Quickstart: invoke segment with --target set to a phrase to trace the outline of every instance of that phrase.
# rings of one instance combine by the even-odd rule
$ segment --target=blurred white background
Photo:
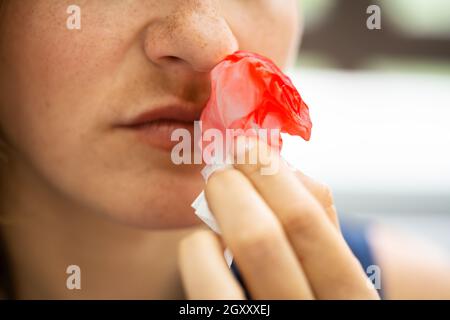
[[[450,1],[395,0],[378,2],[382,13],[382,30],[368,31],[365,27],[365,3],[377,3],[377,1],[349,0],[302,1],[306,23],[304,43],[297,67],[289,74],[310,108],[313,125],[313,134],[310,142],[286,136],[283,154],[287,160],[306,173],[329,185],[333,190],[340,214],[367,218],[417,232],[450,248]],[[350,7],[357,12],[349,12],[350,3],[359,3]],[[442,19],[443,13],[447,12],[446,19]]]

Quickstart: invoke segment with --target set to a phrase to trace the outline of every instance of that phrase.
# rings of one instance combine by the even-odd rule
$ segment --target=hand
[[[179,263],[186,294],[189,299],[246,299],[242,288],[227,266],[223,256],[224,246],[229,247],[234,256],[234,260],[253,299],[379,299],[376,290],[371,286],[361,266],[347,245],[340,232],[336,212],[330,190],[299,172],[294,172],[273,152],[260,152],[269,148],[265,143],[257,142],[255,147],[246,151],[246,156],[258,160],[256,164],[240,164],[231,169],[216,172],[210,177],[205,190],[207,201],[222,231],[222,238],[209,231],[196,231],[181,242],[179,253]],[[278,171],[271,175],[261,175],[261,168],[274,163],[278,161]]]

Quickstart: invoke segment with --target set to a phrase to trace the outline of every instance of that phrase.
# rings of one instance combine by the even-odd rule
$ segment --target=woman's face
[[[115,218],[124,223],[149,228],[183,227],[197,222],[189,205],[204,186],[200,173],[201,166],[175,166],[165,143],[170,136],[159,130],[156,135],[130,125],[138,117],[163,107],[186,111],[189,117],[198,118],[209,94],[208,71],[224,57],[238,49],[257,52],[273,59],[283,67],[294,57],[297,46],[299,24],[295,0],[88,0],[76,1],[81,10],[81,30],[67,28],[67,19],[72,15],[66,12],[73,1],[53,0],[23,0],[19,1],[4,1],[0,21],[0,126],[2,138],[8,146],[6,152],[15,170],[29,174],[77,206]]]

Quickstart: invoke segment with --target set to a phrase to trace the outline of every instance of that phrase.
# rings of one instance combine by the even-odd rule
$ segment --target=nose
[[[191,0],[178,1],[179,6],[172,14],[151,23],[146,30],[145,41],[145,52],[148,58],[154,63],[160,66],[186,65],[198,72],[208,72],[219,62],[226,56],[238,50],[238,42],[225,19],[216,13],[216,11],[208,1],[204,1],[202,6],[187,7]]]

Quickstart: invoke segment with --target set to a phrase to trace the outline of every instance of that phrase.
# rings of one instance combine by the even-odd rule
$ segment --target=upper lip
[[[201,113],[203,108],[196,106],[188,104],[172,104],[158,107],[154,107],[150,109],[145,110],[139,113],[135,116],[130,119],[123,122],[120,126],[125,127],[130,127],[143,125],[157,121],[165,120],[169,121],[186,122],[192,122],[200,120]]]

